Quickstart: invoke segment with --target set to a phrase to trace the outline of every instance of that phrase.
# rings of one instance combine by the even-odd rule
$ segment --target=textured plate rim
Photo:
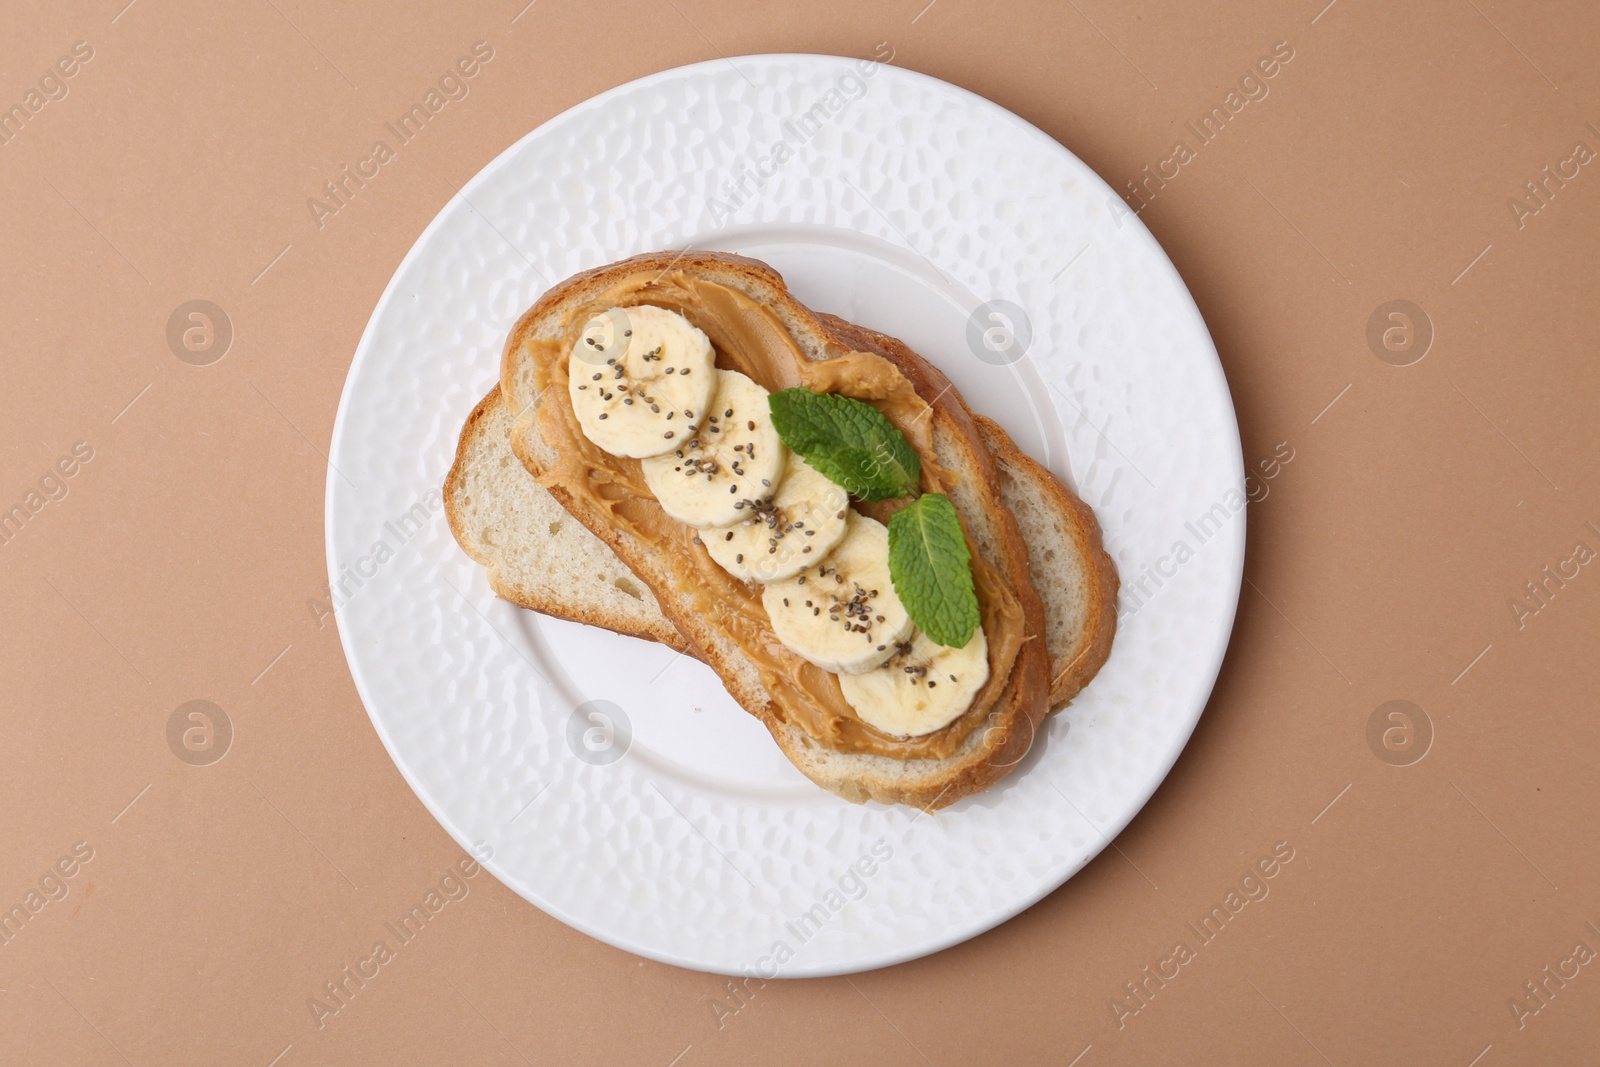
[[[779,978],[827,977],[879,969],[938,953],[1000,926],[1056,891],[1102,853],[1144,808],[1180,758],[1209,703],[1229,647],[1243,585],[1248,509],[1239,511],[1226,545],[1228,582],[1219,584],[1218,597],[1225,593],[1225,608],[1202,668],[1196,661],[1195,684],[1203,693],[1181,721],[1174,717],[1170,743],[1139,790],[1097,831],[1104,840],[1088,848],[1076,862],[1036,880],[1036,891],[939,936],[856,960],[789,967]],[[336,410],[325,474],[324,543],[330,581],[338,579],[339,555],[335,540],[335,509],[340,490],[332,458],[345,446],[357,367],[371,356],[375,330],[397,296],[401,277],[455,210],[455,204],[530,143],[561,123],[606,106],[615,98],[667,80],[745,60],[785,61],[833,66],[857,61],[850,57],[810,53],[761,53],[708,60],[660,70],[618,85],[555,114],[496,154],[449,198],[419,234],[392,272],[356,345]],[[1153,250],[1152,265],[1170,276],[1184,313],[1192,318],[1209,359],[1206,368],[1216,376],[1232,433],[1231,472],[1241,484],[1244,476],[1243,452],[1232,394],[1213,339],[1193,296],[1168,255],[1138,216],[1130,211],[1122,221],[1131,224],[1133,236]],[[334,614],[342,651],[365,712],[390,758],[412,792],[442,829],[476,860],[473,846],[420,785],[373,706],[347,623]],[[886,64],[898,75],[923,84],[925,91],[955,96],[991,113],[1050,152],[1058,155],[1111,198],[1118,196],[1107,182],[1063,144],[1009,109],[972,91],[918,71]],[[507,883],[518,896],[568,926],[613,947],[652,960],[697,971],[735,975],[743,973],[632,942],[568,912],[551,900],[536,901]],[[488,858],[477,861],[494,874],[494,866]]]

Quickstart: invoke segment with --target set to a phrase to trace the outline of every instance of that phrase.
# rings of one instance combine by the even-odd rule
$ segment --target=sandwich
[[[1114,632],[1117,577],[1091,510],[988,419],[972,414],[944,376],[896,339],[803,307],[769,266],[737,256],[696,251],[648,254],[578,275],[550,290],[517,321],[506,342],[500,383],[468,417],[444,492],[452,531],[501,596],[523,607],[668,644],[707,663],[803,774],[840,797],[938,809],[998,782],[1022,760],[1048,713],[1069,701],[1104,664]]]

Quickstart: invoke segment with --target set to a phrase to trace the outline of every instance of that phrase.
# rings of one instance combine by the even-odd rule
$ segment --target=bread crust
[[[942,373],[895,339],[807,309],[789,294],[780,277],[763,263],[721,252],[651,253],[576,275],[551,289],[521,317],[508,336],[502,363],[502,392],[516,418],[510,436],[513,451],[536,477],[546,470],[550,457],[531,410],[540,401],[533,387],[528,342],[550,332],[569,306],[579,305],[625,276],[642,271],[700,273],[737,288],[778,312],[793,334],[802,329],[825,351],[867,351],[892,362],[932,411],[934,443],[978,508],[957,506],[971,539],[985,541],[989,560],[1021,607],[1023,639],[1009,677],[985,720],[972,728],[958,750],[945,759],[901,759],[827,748],[783,718],[717,622],[673,591],[671,556],[639,537],[616,528],[605,509],[577,497],[559,483],[546,484],[557,501],[600,538],[654,591],[663,613],[699,657],[714,668],[737,701],[764,724],[791,761],[814,782],[849,800],[908,804],[932,811],[987,788],[1007,775],[1027,751],[1050,706],[1050,675],[1042,604],[1029,576],[1028,549],[1014,517],[1002,502],[995,462],[974,418]],[[984,538],[972,536],[974,523],[982,526]]]
[[[695,654],[680,633],[665,618],[640,626],[617,613],[599,609],[579,597],[557,598],[535,596],[525,588],[507,579],[502,570],[500,558],[491,547],[480,542],[468,520],[464,502],[471,450],[477,439],[486,432],[485,425],[502,399],[498,386],[476,405],[463,426],[454,460],[444,483],[443,494],[447,519],[455,539],[469,557],[486,568],[490,585],[498,596],[516,605],[570,621],[596,626],[629,636],[657,641],[686,654]]]
[[[1043,466],[1019,449],[1002,427],[983,415],[973,416],[997,463],[1032,475],[1031,481],[1051,497],[1058,515],[1065,520],[1069,534],[1091,574],[1087,587],[1086,623],[1079,632],[1077,641],[1061,658],[1061,662],[1052,661],[1050,701],[1053,711],[1067,704],[1095,676],[1109,657],[1117,625],[1117,603],[1120,581],[1116,567],[1103,547],[1100,525],[1092,509]]]

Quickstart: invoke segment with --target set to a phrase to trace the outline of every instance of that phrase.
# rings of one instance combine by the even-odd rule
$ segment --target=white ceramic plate
[[[617,88],[552,119],[493,161],[444,207],[401,264],[374,312],[350,369],[332,440],[326,537],[340,633],[355,681],[378,734],[417,795],[452,836],[523,897],[570,925],[628,951],[691,968],[772,977],[847,973],[903,961],[952,945],[1003,922],[1062,884],[1125,826],[1162,780],[1190,735],[1218,673],[1237,603],[1244,551],[1243,466],[1230,396],[1209,335],[1184,285],[1149,233],[1087,165],[1004,109],[951,85],[888,65],[833,57],[782,55],[720,60],[663,72]],[[450,536],[438,497],[465,415],[494,382],[506,330],[546,287],[576,272],[644,251],[689,246],[736,251],[771,262],[802,302],[900,337],[949,375],[975,410],[990,415],[1093,505],[1123,578],[1122,619],[1110,661],[1000,786],[939,813],[842,802],[806,781],[703,666],[657,645],[535,615],[498,600]]]

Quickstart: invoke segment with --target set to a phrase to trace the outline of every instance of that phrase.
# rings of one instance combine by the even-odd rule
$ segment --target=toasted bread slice
[[[661,612],[655,596],[600,539],[574,518],[528,472],[510,449],[509,434],[512,419],[497,386],[476,406],[463,427],[455,460],[444,486],[445,507],[454,536],[468,556],[487,567],[490,586],[501,597],[517,605],[568,620],[602,627],[619,633],[654,640],[692,655],[692,650]]]
[[[694,651],[662,614],[654,596],[598,537],[573,519],[513,455],[508,436],[512,420],[497,386],[477,405],[463,427],[454,464],[444,486],[445,505],[452,531],[466,554],[487,568],[490,585],[502,599],[540,613],[657,641],[693,656]],[[982,415],[974,418],[996,461],[1003,500],[1016,517],[1028,549],[1033,583],[1043,602],[1051,671],[1050,705],[1058,710],[1092,679],[1109,654],[1116,623],[1117,573],[1101,547],[1100,531],[1092,511],[1045,468],[1020,451],[1001,427]]]
[[[974,418],[996,461],[1003,499],[1016,518],[1029,549],[1030,574],[1045,607],[1047,643],[1051,662],[1050,702],[1053,711],[1068,703],[1097,673],[1108,658],[1116,628],[1119,581],[1115,565],[1103,548],[1100,528],[1092,509],[1040,464],[1022,452],[1000,426],[984,416]]]
[[[759,262],[723,253],[650,253],[576,276],[549,291],[513,327],[501,362],[501,390],[516,416],[509,432],[513,451],[567,511],[590,529],[656,594],[661,611],[746,710],[762,720],[786,755],[812,780],[845,798],[939,808],[998,782],[1022,759],[1050,705],[1050,657],[1045,641],[1045,611],[1029,576],[1026,542],[1003,498],[998,473],[977,424],[942,374],[896,340],[811,312],[792,297],[777,273]],[[941,484],[965,525],[990,649],[990,682],[944,736],[948,745],[917,743],[914,755],[885,755],[819,740],[805,682],[810,668],[771,634],[757,595],[685,547],[690,532],[666,519],[650,494],[628,490],[640,482],[636,470],[575,438],[565,395],[565,351],[585,317],[621,302],[648,302],[678,310],[712,336],[722,357],[755,358],[722,342],[731,327],[698,303],[702,290],[757,308],[758,330],[781,331],[782,379],[893,365],[896,390],[909,385],[926,426],[903,424],[923,452],[926,486],[932,472],[947,472]],[[602,498],[590,490],[597,473],[607,492],[621,495]],[[626,502],[630,518],[618,520],[618,502]]]

